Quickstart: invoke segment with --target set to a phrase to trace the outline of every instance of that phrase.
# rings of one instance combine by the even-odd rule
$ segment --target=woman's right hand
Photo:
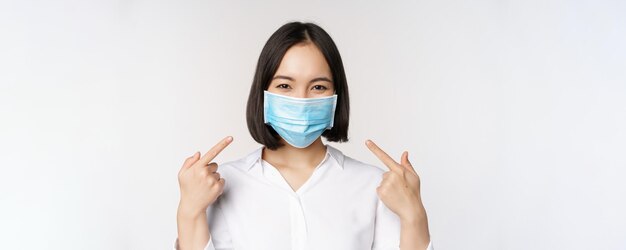
[[[218,167],[217,163],[211,162],[220,152],[232,142],[233,138],[229,136],[222,140],[208,151],[205,155],[200,158],[200,153],[198,152],[186,159],[178,174],[178,179],[180,188],[181,196],[179,207],[179,212],[194,216],[205,212],[209,205],[215,202],[222,193],[224,187],[225,181],[217,171]]]

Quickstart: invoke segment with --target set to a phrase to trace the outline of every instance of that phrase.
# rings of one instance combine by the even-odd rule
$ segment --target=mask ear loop
[[[267,115],[268,103],[267,99],[268,95],[267,96],[267,92],[265,89],[263,96],[263,104],[264,102],[263,108],[264,123],[267,124],[268,124]]]
[[[330,125],[327,129],[331,129],[334,125],[334,120],[336,113],[336,109],[338,98],[339,97],[335,94],[334,93],[333,103],[333,107],[331,120]]]

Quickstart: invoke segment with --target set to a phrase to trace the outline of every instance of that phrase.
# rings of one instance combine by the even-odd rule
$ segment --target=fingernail
[[[227,142],[231,142],[233,139],[233,137],[232,136],[228,136],[227,138]]]

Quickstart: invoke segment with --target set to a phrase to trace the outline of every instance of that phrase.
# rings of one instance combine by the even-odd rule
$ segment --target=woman
[[[339,150],[322,142],[322,135],[329,141],[346,142],[349,120],[349,99],[346,79],[340,55],[330,36],[319,26],[309,23],[292,22],[282,26],[269,38],[261,53],[248,100],[247,113],[247,124],[252,137],[263,146],[241,159],[219,166],[211,160],[233,140],[229,135],[201,157],[198,152],[186,159],[178,175],[181,193],[177,217],[178,228],[177,249],[292,249],[296,250],[363,249],[431,249],[426,213],[421,201],[418,176],[408,160],[408,153],[404,151],[399,164],[368,139],[366,146],[388,167],[388,171],[360,162],[342,154]]]

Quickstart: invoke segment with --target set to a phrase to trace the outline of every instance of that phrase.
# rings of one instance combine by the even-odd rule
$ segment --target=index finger
[[[399,170],[398,163],[394,160],[385,152],[376,145],[373,141],[367,139],[366,143],[367,147],[391,170],[395,171]]]
[[[199,161],[200,162],[204,165],[208,164],[210,162],[225,148],[231,143],[233,139],[232,136],[227,136],[227,137],[223,139],[211,148]]]

